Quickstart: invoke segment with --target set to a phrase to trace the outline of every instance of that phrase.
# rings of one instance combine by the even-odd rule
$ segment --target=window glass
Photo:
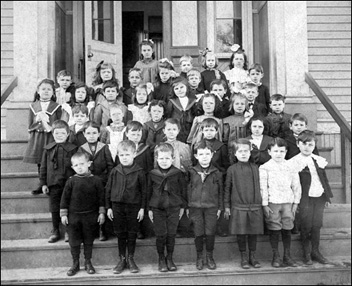
[[[114,43],[114,39],[113,34],[114,36],[113,15],[113,1],[92,1],[92,36],[93,40],[101,41],[110,43]]]

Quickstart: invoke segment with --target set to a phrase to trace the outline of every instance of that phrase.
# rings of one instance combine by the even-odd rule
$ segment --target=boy
[[[213,80],[210,84],[210,92],[216,94],[220,100],[221,104],[220,109],[219,107],[220,113],[218,114],[213,114],[217,117],[222,119],[231,115],[230,110],[229,112],[230,106],[230,98],[229,100],[230,92],[228,92],[228,91],[226,82],[220,79],[215,79],[217,80]]]
[[[192,57],[188,55],[185,55],[180,58],[179,63],[181,71],[180,76],[187,79],[187,74],[193,67],[193,61]]]
[[[193,68],[187,72],[187,78],[190,88],[191,92],[198,98],[197,94],[204,94],[204,91],[199,85],[201,81],[201,75],[198,69]]]
[[[257,102],[264,104],[268,113],[270,110],[270,95],[269,88],[263,84],[262,83],[261,81],[264,76],[264,74],[263,67],[258,63],[256,63],[251,65],[248,71],[249,72],[249,76],[252,82],[254,82],[258,87],[258,93]]]
[[[88,107],[82,104],[78,104],[80,105],[75,105],[72,109],[73,119],[75,123],[75,124],[70,126],[70,133],[68,141],[74,144],[78,147],[82,145],[87,142],[86,137],[85,139],[83,132],[85,123],[89,121],[88,112]]]
[[[308,265],[312,265],[312,259],[322,264],[327,264],[330,262],[319,252],[320,236],[320,230],[322,226],[324,210],[324,207],[331,203],[330,199],[333,195],[330,188],[325,169],[327,162],[325,158],[312,154],[316,146],[316,139],[314,131],[305,130],[300,133],[297,138],[297,145],[300,151],[300,153],[287,162],[298,168],[300,183],[302,187],[302,197],[299,205],[300,209],[301,229],[301,238],[304,254],[304,263]],[[309,246],[311,240],[311,251]]]
[[[138,68],[132,68],[129,70],[129,74],[128,79],[130,83],[130,88],[128,89],[123,88],[125,87],[121,87],[120,91],[123,93],[123,102],[127,107],[129,104],[133,104],[132,98],[135,96],[136,92],[136,87],[141,83],[142,79],[142,71]]]
[[[205,141],[202,141],[195,150],[195,157],[198,161],[197,165],[191,169],[189,173],[190,177],[190,182],[188,186],[188,204],[189,210],[186,211],[187,215],[193,223],[195,236],[195,243],[197,254],[196,266],[198,270],[203,270],[203,239],[205,235],[206,251],[206,264],[209,269],[216,269],[216,264],[213,258],[213,253],[215,241],[215,235],[217,222],[223,209],[223,175],[211,162],[214,153],[212,149],[207,145]]]
[[[177,228],[179,221],[184,214],[184,210],[187,206],[187,188],[185,179],[183,173],[177,168],[172,165],[174,157],[174,149],[169,143],[160,143],[155,149],[155,156],[157,167],[150,172],[148,178],[148,206],[149,210],[148,214],[150,219],[153,223],[156,236],[156,245],[159,258],[159,263],[158,268],[160,272],[175,271],[178,269],[173,261],[173,255]],[[164,251],[166,245],[167,256],[165,259]]]
[[[296,262],[290,257],[291,231],[293,227],[294,216],[301,198],[301,187],[298,174],[286,160],[284,159],[287,151],[287,145],[284,139],[278,138],[274,138],[268,146],[268,151],[271,158],[269,161],[259,167],[260,185],[260,189],[262,198],[262,202],[266,225],[270,233],[270,242],[273,252],[272,266],[277,268],[282,265],[278,249],[279,237],[281,231],[284,250],[283,262],[285,266],[297,267]]]
[[[42,157],[40,171],[40,185],[41,183],[43,193],[49,195],[49,203],[53,227],[52,234],[47,242],[52,243],[57,242],[60,238],[60,233],[59,229],[60,221],[60,202],[64,187],[67,179],[74,174],[73,170],[71,169],[70,160],[73,154],[77,151],[77,147],[73,144],[66,141],[69,135],[69,126],[64,120],[55,120],[52,126],[52,132],[55,142],[50,143],[44,147],[44,151]],[[68,237],[65,233],[65,241],[68,241]]]
[[[57,77],[57,83],[58,87],[56,89],[56,98],[57,98],[56,102],[61,105],[64,103],[69,102],[71,98],[74,93],[74,84],[72,81],[72,73],[66,70],[62,70],[58,72]]]
[[[145,172],[142,168],[133,161],[136,155],[136,147],[135,143],[129,140],[124,140],[118,144],[118,153],[120,164],[113,169],[110,175],[106,186],[105,203],[108,218],[113,222],[114,231],[118,239],[118,245],[120,260],[116,267],[112,270],[114,274],[119,274],[129,265],[130,273],[136,273],[140,271],[134,260],[134,256],[137,234],[139,227],[138,223],[143,220],[146,201],[147,186]],[[126,262],[126,247],[128,251],[128,262]]]
[[[264,117],[268,115],[268,113],[267,109],[265,105],[257,101],[258,92],[258,88],[256,84],[249,82],[244,85],[244,92],[246,97],[248,101],[248,108],[253,110],[254,116],[262,116]]]
[[[278,137],[283,138],[285,138],[285,134],[290,131],[289,124],[292,115],[290,114],[284,113],[285,102],[285,98],[283,95],[279,94],[275,94],[271,96],[271,102],[270,107],[272,111],[266,118],[267,118],[269,126],[269,133],[268,135],[274,138]]]
[[[80,250],[80,246],[82,242],[84,246],[85,268],[88,274],[94,274],[95,270],[91,262],[93,244],[97,227],[97,222],[102,225],[105,220],[105,212],[104,187],[100,178],[92,175],[89,170],[90,163],[88,155],[84,153],[78,152],[73,155],[71,159],[72,167],[77,174],[67,180],[62,196],[60,206],[60,210],[61,222],[66,226],[70,237],[69,241],[73,263],[72,267],[68,270],[67,275],[72,276],[76,274],[80,268],[79,264]]]

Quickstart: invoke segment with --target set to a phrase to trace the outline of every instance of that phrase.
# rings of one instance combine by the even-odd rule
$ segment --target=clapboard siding
[[[13,32],[13,1],[1,1],[1,79],[2,87],[7,84],[9,80],[14,74],[13,64],[14,60]]]

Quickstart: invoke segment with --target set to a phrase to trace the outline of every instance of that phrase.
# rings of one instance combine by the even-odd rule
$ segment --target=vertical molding
[[[252,1],[241,1],[242,5],[242,21],[243,25],[242,29],[243,39],[243,48],[245,49],[248,59],[249,64],[253,63],[253,57],[254,59],[253,50],[253,24],[252,5]]]
[[[115,43],[118,47],[116,51],[117,63],[121,63],[121,68],[117,68],[116,71],[117,75],[116,76],[119,82],[122,86],[123,80],[123,73],[122,64],[123,62],[122,55],[123,46],[122,41],[122,2],[120,1],[114,1],[114,19],[115,39]]]
[[[216,2],[214,5],[214,1],[206,1],[206,5],[207,25],[207,46],[210,50],[215,51],[215,47],[216,21],[215,15],[216,11],[215,8]]]

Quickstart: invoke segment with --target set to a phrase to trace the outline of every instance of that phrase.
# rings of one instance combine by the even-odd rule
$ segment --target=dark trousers
[[[215,240],[215,235],[206,235],[205,238],[206,250],[207,252],[211,252],[214,250]],[[196,251],[199,252],[203,252],[204,238],[204,237],[202,234],[201,236],[197,236],[195,237],[195,241]]]
[[[99,215],[98,212],[92,212],[88,213],[69,213],[68,220],[69,218],[69,223],[67,227],[67,231],[69,235],[69,241],[70,247],[80,246],[81,243],[89,245],[93,245],[94,240],[98,229],[98,224],[97,220]]]
[[[197,236],[208,235],[215,235],[216,230],[217,218],[217,208],[190,208],[189,216],[194,226],[194,231],[196,238]]]
[[[119,255],[125,257],[126,257],[126,249],[127,247],[129,257],[130,256],[133,256],[135,252],[136,241],[137,237],[137,233],[132,233],[122,232],[117,234],[118,242]]]
[[[60,204],[63,191],[63,187],[62,187],[58,185],[54,185],[49,187],[49,208],[50,212],[60,212]]]
[[[238,245],[240,252],[246,252],[247,248],[246,246],[247,242],[247,236],[248,238],[248,249],[251,251],[256,251],[257,237],[257,235],[237,235],[237,239]]]
[[[140,209],[140,206],[135,204],[121,203],[113,203],[112,206],[113,214],[114,218],[113,223],[114,232],[117,236],[120,233],[137,233],[139,229],[139,224],[137,219],[138,213]]]

